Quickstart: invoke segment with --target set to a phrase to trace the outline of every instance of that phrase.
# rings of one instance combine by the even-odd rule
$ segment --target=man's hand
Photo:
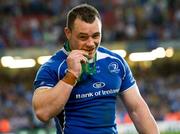
[[[82,67],[81,68],[81,63],[85,63],[87,62],[87,58],[85,58],[89,55],[88,54],[86,51],[82,50],[72,50],[68,57],[67,56],[67,60],[68,70],[74,74],[77,78],[81,75]]]

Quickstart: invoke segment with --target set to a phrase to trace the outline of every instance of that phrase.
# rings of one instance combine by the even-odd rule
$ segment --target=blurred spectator
[[[102,16],[103,23],[104,27],[103,32],[103,41],[107,42],[111,41],[132,40],[148,40],[148,48],[151,49],[157,47],[159,40],[165,40],[176,39],[180,38],[180,10],[178,5],[180,5],[178,0],[161,0],[155,1],[151,0],[149,1],[145,0],[137,1],[124,0],[120,1],[116,0],[111,1],[109,0],[104,0],[100,1],[86,1],[99,9]],[[50,44],[56,46],[60,43],[64,42],[63,33],[63,29],[65,25],[65,14],[66,10],[73,6],[83,2],[82,0],[65,0],[61,1],[57,0],[40,0],[18,1],[15,0],[11,1],[4,1],[0,0],[0,23],[3,25],[0,25],[0,32],[6,48],[21,47],[30,47],[34,46],[38,47],[43,45],[45,46]],[[50,25],[43,26],[50,20],[53,20]],[[50,43],[49,39],[54,41]]]

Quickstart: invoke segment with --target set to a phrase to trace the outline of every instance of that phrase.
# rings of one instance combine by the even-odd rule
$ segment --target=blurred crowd
[[[30,47],[33,46],[41,47],[42,46],[54,46],[65,41],[64,33],[63,29],[66,24],[65,23],[67,11],[72,7],[81,3],[88,3],[94,5],[99,11],[102,17],[103,27],[103,41],[106,42],[116,41],[131,40],[148,40],[148,44],[150,48],[156,47],[159,40],[165,40],[176,39],[180,38],[180,0],[95,0],[29,0],[0,0],[0,48]]]

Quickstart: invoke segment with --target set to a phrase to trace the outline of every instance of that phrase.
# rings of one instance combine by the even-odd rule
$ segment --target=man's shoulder
[[[111,52],[111,50],[103,46],[99,46],[98,49],[98,51],[106,53],[107,52]]]
[[[98,52],[97,52],[100,57],[109,57],[121,60],[124,58],[120,57],[122,56],[118,54],[107,48],[101,46],[98,48]]]
[[[55,66],[59,66],[59,64],[60,64],[65,61],[65,60],[67,57],[67,56],[63,51],[62,49],[61,49],[57,51],[49,58],[50,59],[46,61],[42,66],[53,67],[54,69]]]
[[[51,58],[53,60],[58,60],[59,61],[60,60],[61,61],[67,58],[67,57],[66,53],[65,53],[63,48],[59,50],[54,53]]]

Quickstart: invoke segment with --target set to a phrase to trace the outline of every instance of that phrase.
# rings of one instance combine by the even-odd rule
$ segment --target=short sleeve
[[[124,75],[122,79],[122,84],[121,85],[120,92],[122,92],[126,90],[132,86],[135,85],[136,82],[134,78],[130,68],[126,61],[123,59],[122,60],[124,71]]]
[[[35,89],[36,89],[40,87],[53,87],[57,84],[58,80],[58,79],[54,71],[52,70],[47,66],[41,66],[37,73],[33,84],[34,88]]]

